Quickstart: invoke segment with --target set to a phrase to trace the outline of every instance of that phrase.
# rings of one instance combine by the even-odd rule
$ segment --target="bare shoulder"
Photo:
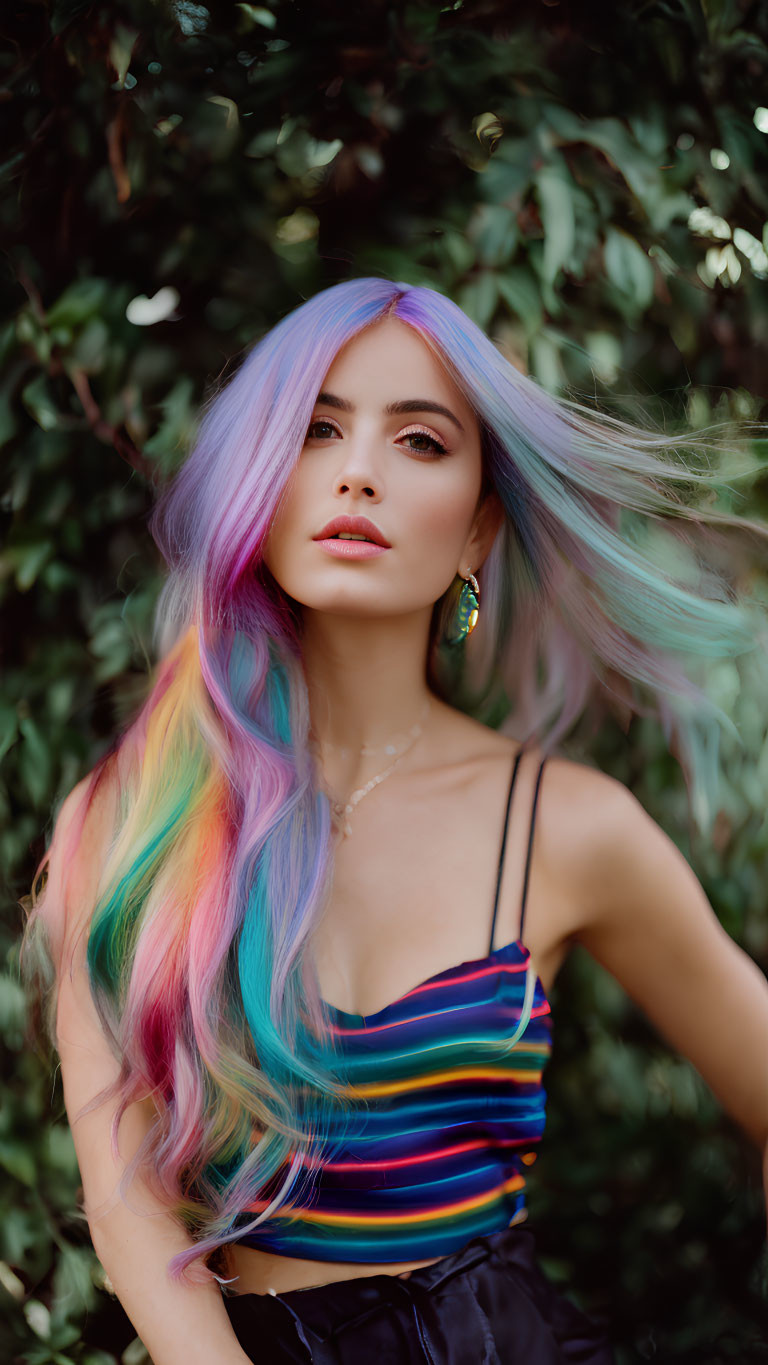
[[[549,819],[542,824],[549,857],[556,861],[557,876],[572,887],[573,922],[569,938],[582,946],[615,977],[668,1036],[682,978],[695,979],[712,984],[727,962],[743,973],[746,957],[723,929],[694,870],[671,836],[658,824],[629,789],[617,779],[591,766],[554,756],[547,762]]]
[[[691,897],[700,904],[704,897],[695,874],[671,836],[652,817],[630,789],[617,778],[587,763],[554,754],[547,756],[541,791],[540,837],[545,858],[558,882],[570,888],[570,902],[574,910],[570,936],[599,958],[608,940],[622,937],[630,923],[635,929],[652,916],[652,904],[659,903],[663,886],[690,904]],[[544,753],[534,750],[539,762]]]
[[[529,811],[536,799],[536,883],[546,898],[548,934],[541,950],[543,956],[560,943],[563,953],[577,941],[603,961],[607,938],[622,938],[622,926],[641,924],[648,907],[659,894],[659,882],[665,878],[676,888],[698,886],[693,872],[674,843],[621,781],[588,763],[554,753],[546,753],[537,743],[526,744],[517,780],[520,805]],[[494,755],[505,767],[520,749],[518,742],[495,732],[481,741],[477,736],[478,754]],[[616,966],[615,951],[611,956],[611,970]]]
[[[542,812],[540,816],[540,836],[562,881],[572,888],[574,905],[578,907],[578,920],[573,927],[575,936],[582,936],[601,915],[601,907],[614,900],[614,893],[627,871],[627,857],[636,856],[641,861],[659,840],[670,842],[630,790],[618,779],[591,765],[556,754],[546,755],[546,766],[542,781]],[[545,755],[536,748],[536,757],[540,762]]]

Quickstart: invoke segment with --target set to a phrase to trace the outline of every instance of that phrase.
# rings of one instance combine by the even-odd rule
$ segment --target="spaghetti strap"
[[[499,897],[502,878],[504,856],[507,838],[510,809],[514,787],[524,746],[521,746],[515,757],[507,798],[505,812],[501,845],[498,864],[496,887],[490,933],[488,955],[492,952],[496,925]]]
[[[519,941],[522,942],[525,909],[528,887],[533,841],[536,810],[544,765],[546,761],[546,755],[540,762],[537,774],[532,805],[531,818],[526,859],[521,905],[519,936]]]

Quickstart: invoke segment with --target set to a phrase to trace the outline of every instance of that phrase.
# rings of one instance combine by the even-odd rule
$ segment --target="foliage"
[[[78,1174],[58,1081],[27,1046],[18,970],[19,904],[43,849],[53,803],[89,768],[143,693],[160,563],[144,527],[153,489],[181,460],[206,388],[266,328],[300,299],[348,275],[379,273],[444,289],[547,388],[583,390],[664,423],[761,416],[768,317],[768,112],[762,105],[768,61],[768,11],[755,0],[636,0],[612,7],[471,0],[370,0],[366,6],[280,0],[210,9],[192,0],[51,0],[19,9],[4,56],[3,231],[0,415],[3,474],[0,582],[7,655],[0,698],[0,844],[9,893],[0,927],[0,1030],[4,1060],[0,1138],[0,1354],[11,1361],[138,1365],[143,1353],[96,1260],[78,1203]],[[576,952],[558,979],[548,1141],[531,1178],[531,1215],[547,1271],[592,1312],[604,1312],[624,1362],[764,1360],[767,1263],[758,1156],[685,1061],[671,1053],[609,976]],[[768,960],[766,907],[768,751],[758,749],[764,700],[727,666],[712,677],[747,742],[726,755],[728,794],[710,847],[687,838],[680,774],[657,732],[644,724],[573,740],[622,779],[689,856],[727,930],[762,964]],[[731,486],[732,507],[765,516],[767,486]]]

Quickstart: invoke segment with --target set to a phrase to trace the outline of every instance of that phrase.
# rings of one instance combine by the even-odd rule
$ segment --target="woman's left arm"
[[[581,876],[587,919],[573,936],[616,978],[671,1045],[691,1061],[721,1103],[758,1146],[763,1155],[763,1180],[768,1218],[768,982],[757,964],[733,941],[720,924],[697,877],[679,849],[622,783],[603,773],[582,769],[583,812],[590,830],[582,845]]]

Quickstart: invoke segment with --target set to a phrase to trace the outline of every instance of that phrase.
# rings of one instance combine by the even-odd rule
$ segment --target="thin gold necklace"
[[[375,749],[363,745],[359,751],[361,754],[383,752],[396,754],[394,760],[362,787],[354,790],[345,802],[336,801],[328,794],[333,820],[341,837],[345,838],[351,833],[348,817],[364,797],[394,771],[419,738],[423,731],[423,725],[431,705],[431,698],[427,697],[419,719],[407,733],[408,737],[406,744],[398,751],[393,743],[394,736],[382,747]],[[325,747],[345,753],[352,751],[328,743]],[[319,754],[320,745],[310,740],[310,749]]]

